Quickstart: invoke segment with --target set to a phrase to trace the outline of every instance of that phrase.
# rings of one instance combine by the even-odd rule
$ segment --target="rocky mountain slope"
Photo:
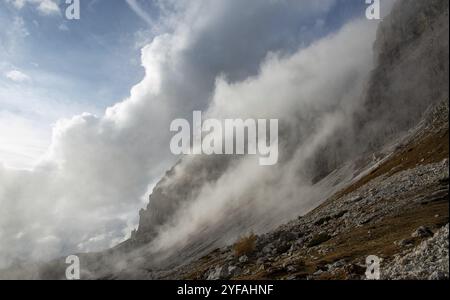
[[[426,118],[410,135],[395,146],[380,154],[383,158],[355,182],[336,194],[315,210],[269,233],[242,239],[247,244],[245,251],[239,251],[239,244],[216,250],[199,260],[164,275],[164,278],[205,279],[365,279],[366,257],[376,254],[381,260],[381,275],[383,279],[449,279],[448,228],[449,215],[448,110],[448,101],[446,100],[427,113]]]
[[[357,144],[364,146],[349,155],[345,147],[340,147],[346,135],[330,140],[316,156],[316,185],[323,185],[330,193],[329,198],[324,193],[318,203],[328,200],[308,214],[268,234],[263,234],[256,237],[254,249],[249,255],[237,256],[232,246],[222,248],[185,267],[176,268],[174,272],[153,272],[152,276],[159,278],[245,278],[249,279],[260,278],[360,278],[367,255],[377,255],[383,258],[385,266],[393,265],[383,273],[384,278],[448,278],[448,243],[440,243],[435,248],[429,265],[408,263],[414,268],[396,268],[402,257],[418,255],[414,246],[430,248],[422,245],[435,244],[424,240],[448,223],[448,24],[448,2],[440,0],[424,1],[398,1],[391,14],[380,25],[375,46],[376,67],[372,73],[364,95],[364,105],[357,113],[354,126]],[[221,169],[203,164],[207,174],[213,170],[220,170],[206,177],[212,180],[219,178]],[[418,228],[425,228],[428,234],[411,237]],[[440,230],[434,239],[442,241],[446,230]],[[352,169],[352,176],[348,179],[348,168]],[[192,254],[197,256],[202,252],[197,249]],[[244,228],[240,235],[250,234]],[[329,157],[334,157],[334,163],[330,163]],[[146,219],[143,211],[142,226]],[[425,270],[418,270],[420,265]]]
[[[318,251],[322,248],[312,249],[307,245],[313,240],[333,242],[333,237],[339,236],[343,240],[353,238],[355,243],[349,245],[345,243],[337,251],[330,247],[324,251],[336,256],[351,257],[345,265],[361,265],[364,255],[377,254],[389,258],[400,250],[393,246],[399,236],[406,240],[419,226],[431,226],[435,231],[448,222],[448,205],[445,199],[448,192],[446,181],[440,182],[440,176],[448,171],[448,162],[444,161],[448,156],[448,120],[445,116],[448,109],[448,1],[437,0],[427,1],[413,1],[403,0],[397,2],[391,14],[380,25],[374,47],[376,64],[364,93],[364,105],[357,111],[353,129],[357,150],[348,152],[345,132],[337,134],[318,150],[314,158],[312,182],[319,191],[329,191],[315,198],[312,206],[296,209],[298,213],[308,211],[319,203],[328,200],[303,218],[272,232],[272,247],[264,234],[256,238],[256,248],[274,254],[272,258],[253,253],[253,260],[243,257],[244,265],[250,265],[243,273],[236,272],[245,268],[232,262],[239,262],[231,247],[222,248],[223,257],[214,252],[211,256],[219,260],[218,266],[206,258],[204,265],[209,269],[203,270],[197,265],[188,265],[187,270],[199,270],[198,274],[184,274],[183,269],[168,274],[157,272],[151,276],[167,278],[212,278],[216,275],[235,278],[262,278],[286,278],[276,275],[281,264],[286,272],[291,263],[281,258],[278,254],[285,254],[289,249],[303,260],[309,260],[302,251]],[[217,245],[206,238],[196,242],[205,248],[185,248],[178,253],[186,261]],[[235,229],[234,236],[249,234],[253,227],[246,227],[245,215],[233,215],[232,220],[245,226],[239,227],[217,221],[220,228],[228,226],[227,233]],[[410,198],[433,198],[436,192],[441,198],[428,207],[414,206],[420,200]],[[140,229],[152,218],[146,218],[156,203],[151,201],[148,211],[143,213]],[[251,267],[265,269],[265,258],[270,261],[267,274],[255,272]],[[371,240],[373,234],[378,234],[381,240],[373,243],[372,248],[364,249]],[[207,163],[200,163],[205,175],[218,167],[210,168]],[[210,228],[201,234],[207,236],[223,233]],[[220,171],[204,177],[214,180],[220,177]],[[370,235],[365,239],[357,235],[367,228]],[[377,225],[372,229],[379,219],[385,220],[380,233]],[[424,213],[424,219],[411,222],[412,217]],[[290,237],[287,241],[279,238],[284,232]],[[285,274],[292,279],[295,267]],[[309,276],[308,267],[299,273]],[[226,274],[228,268],[234,269],[235,273]],[[353,247],[362,247],[354,254]],[[409,212],[404,217],[400,212]],[[296,207],[290,207],[295,214]],[[277,224],[271,222],[268,228]],[[178,197],[184,201],[187,197]],[[350,201],[355,198],[361,201]],[[315,269],[311,265],[309,271]]]
[[[353,128],[344,128],[329,138],[326,144],[320,146],[318,150],[303,168],[309,172],[308,177],[314,185],[344,164],[353,162],[357,156],[370,155],[401,136],[416,125],[428,107],[443,99],[448,98],[449,65],[448,60],[449,47],[448,42],[448,1],[441,0],[419,1],[402,0],[397,2],[391,14],[380,25],[374,47],[376,64],[363,95],[364,99],[363,104],[355,113]],[[197,198],[202,188],[217,181],[232,165],[236,158],[201,157],[190,159],[184,159],[168,173],[156,187],[150,198],[148,207],[140,212],[140,221],[138,231],[133,235],[134,241],[144,244],[152,241],[160,227],[168,223],[183,204],[191,202]],[[294,152],[299,146],[299,141],[289,143],[287,152]],[[308,210],[324,199],[314,199],[302,209]],[[290,141],[296,139],[295,132],[283,133],[288,136]],[[176,169],[182,169],[184,174],[196,174],[196,176],[180,176]],[[355,136],[349,139],[349,132]],[[296,137],[300,142],[304,139]]]

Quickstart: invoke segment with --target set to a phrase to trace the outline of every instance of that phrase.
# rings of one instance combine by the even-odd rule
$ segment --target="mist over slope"
[[[141,50],[140,62],[145,75],[141,82],[132,87],[128,96],[98,115],[86,113],[59,121],[54,125],[51,145],[46,154],[32,170],[12,170],[0,164],[0,268],[16,263],[43,261],[77,252],[89,252],[107,249],[127,239],[139,220],[138,210],[146,205],[149,193],[160,178],[179,159],[170,152],[170,123],[177,118],[191,119],[193,110],[206,110],[214,93],[216,78],[225,75],[230,82],[239,82],[258,73],[261,63],[270,52],[289,55],[342,26],[355,12],[354,6],[346,5],[347,0],[325,0],[321,1],[301,0],[268,1],[252,0],[198,0],[184,1],[154,1],[155,14],[152,28],[142,34],[147,40]],[[353,12],[325,23],[331,11],[349,7]],[[363,9],[355,11],[363,14]]]
[[[374,55],[371,51],[373,26],[366,21],[357,21],[348,25],[334,36],[329,37],[290,57],[282,58],[275,56],[268,58],[259,75],[242,83],[230,84],[219,78],[209,115],[221,118],[237,116],[244,118],[279,118],[281,125],[281,160],[278,166],[264,169],[257,166],[251,158],[218,159],[213,157],[183,158],[153,191],[147,211],[141,211],[140,225],[134,239],[138,244],[152,241],[155,248],[166,250],[182,246],[201,235],[211,236],[212,244],[229,242],[239,236],[253,231],[258,233],[304,213],[316,206],[339,187],[353,176],[353,170],[342,168],[346,161],[354,161],[359,155],[375,152],[416,125],[424,112],[430,105],[448,97],[448,3],[444,1],[404,1],[396,3],[391,15],[384,20],[378,29]],[[341,173],[325,177],[339,167]],[[376,65],[375,69],[368,75],[372,67],[372,57]]]
[[[220,77],[216,84],[216,90],[210,107],[205,118],[280,119],[280,159],[278,165],[271,167],[259,167],[255,157],[185,157],[155,189],[146,211],[141,211],[140,225],[136,235],[137,240],[148,241],[157,236],[157,244],[169,248],[202,230],[217,223],[242,224],[234,229],[234,233],[228,232],[231,239],[242,230],[262,230],[273,222],[281,222],[292,217],[290,211],[296,213],[313,205],[314,192],[311,188],[312,170],[308,163],[314,156],[317,148],[325,143],[338,129],[350,125],[344,120],[349,120],[362,92],[363,83],[372,65],[371,46],[377,24],[359,20],[347,25],[337,34],[330,36],[291,56],[284,57],[274,54],[264,62],[258,75],[238,83],[229,83]],[[236,218],[230,217],[237,214]]]

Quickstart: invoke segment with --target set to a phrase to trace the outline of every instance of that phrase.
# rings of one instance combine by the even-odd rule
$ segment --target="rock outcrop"
[[[448,41],[449,31],[449,2],[445,0],[415,1],[411,0],[399,0],[390,14],[379,26],[377,37],[374,47],[375,51],[376,68],[372,73],[365,97],[364,105],[356,119],[355,128],[363,128],[357,133],[360,142],[368,145],[370,151],[376,151],[381,146],[386,145],[386,141],[416,126],[422,115],[431,105],[449,97],[449,45]],[[369,141],[366,136],[372,137]]]
[[[384,278],[392,280],[416,280],[420,279],[437,280],[449,279],[449,225],[447,224],[444,228],[440,229],[434,236],[423,242],[418,246],[410,250],[407,250],[403,253],[396,255],[394,259],[390,263],[387,268],[383,273]]]

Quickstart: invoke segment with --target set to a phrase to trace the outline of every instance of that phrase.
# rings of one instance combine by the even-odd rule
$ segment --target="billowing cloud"
[[[40,127],[38,124],[24,117],[20,117],[6,111],[0,111],[0,155],[8,164],[8,166],[13,166],[17,168],[27,169],[35,163],[35,159],[43,154],[47,149],[50,138],[49,132]]]
[[[324,116],[317,121],[317,136],[311,140],[316,143],[333,132],[326,131],[346,115],[331,110],[327,116],[325,108],[336,108],[335,101],[345,108],[352,101],[360,85],[360,76],[366,71],[374,31],[364,22],[350,25],[338,35],[329,37],[308,49],[302,51],[315,37],[324,35],[324,18],[335,1],[312,1],[286,0],[282,1],[198,0],[193,1],[160,1],[162,17],[157,26],[160,33],[142,49],[142,63],[146,73],[142,81],[132,88],[128,97],[99,116],[87,113],[59,121],[54,128],[51,147],[32,171],[10,170],[0,166],[0,267],[18,259],[44,259],[80,251],[90,251],[112,246],[125,238],[136,225],[139,209],[145,205],[148,190],[177,159],[171,155],[169,147],[171,120],[178,118],[190,118],[193,110],[207,110],[210,106],[210,114],[227,115],[235,111],[245,115],[286,115],[291,118],[294,106],[299,105],[295,111],[307,118],[311,108],[324,108]],[[219,209],[224,203],[220,201],[212,205]],[[242,192],[249,187],[248,183],[242,182]],[[203,195],[222,193],[219,189]],[[303,155],[311,150],[305,146],[302,150]],[[231,173],[223,178],[225,187],[229,177]],[[203,204],[204,196],[194,203]],[[183,223],[184,216],[173,228]]]
[[[222,119],[230,118],[279,119],[281,126],[280,146],[281,160],[275,167],[260,167],[252,156],[237,160],[214,182],[200,182],[200,190],[195,198],[184,200],[168,221],[159,228],[159,235],[153,245],[158,252],[167,253],[198,237],[197,233],[202,232],[201,240],[206,241],[206,228],[216,228],[207,244],[212,241],[231,242],[241,233],[259,232],[287,221],[300,215],[325,198],[336,187],[334,181],[326,186],[314,186],[311,182],[312,175],[307,168],[323,145],[327,145],[337,133],[352,126],[352,116],[360,101],[365,81],[372,67],[372,44],[375,37],[376,24],[363,21],[350,22],[342,30],[288,56],[272,53],[262,62],[259,74],[238,82],[232,82],[222,77],[218,78],[207,116]],[[164,185],[169,187],[168,192],[177,188],[179,178],[185,176],[191,162],[186,159],[173,171],[184,175],[170,177]],[[342,183],[347,174],[340,174]],[[191,169],[189,174],[196,171]]]

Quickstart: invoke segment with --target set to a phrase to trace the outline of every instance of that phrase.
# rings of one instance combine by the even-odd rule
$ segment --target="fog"
[[[314,173],[309,171],[310,164],[321,147],[330,143],[336,134],[352,130],[352,114],[361,103],[363,90],[373,63],[372,45],[378,24],[357,20],[346,25],[339,31],[291,55],[269,54],[261,65],[259,74],[240,82],[230,82],[222,76],[217,79],[214,95],[206,116],[221,120],[238,116],[244,119],[280,119],[280,161],[275,167],[259,166],[256,156],[246,156],[232,159],[228,167],[217,180],[200,182],[199,192],[192,198],[179,204],[179,209],[159,229],[159,234],[153,244],[155,250],[164,252],[186,245],[201,232],[225,223],[237,223],[229,233],[230,225],[212,232],[215,240],[223,238],[222,242],[231,242],[239,236],[253,232],[261,233],[273,226],[301,215],[325,199],[331,192],[331,185],[323,188],[312,184]],[[191,168],[191,160],[203,160],[187,156],[175,169],[175,173],[163,186],[170,195],[182,177],[197,177],[201,178],[202,167]],[[352,140],[346,140],[347,145],[352,145]],[[189,172],[184,171],[185,164]]]
[[[373,65],[372,47],[378,22],[364,20],[352,20],[341,29],[331,30],[324,25],[323,19],[336,2],[332,0],[320,1],[251,1],[225,0],[197,1],[161,1],[161,18],[155,22],[156,37],[142,49],[142,64],[146,74],[141,82],[132,88],[128,97],[99,116],[87,113],[60,121],[55,125],[49,150],[32,171],[10,170],[0,164],[0,268],[13,263],[48,259],[79,252],[94,251],[111,247],[126,239],[137,225],[139,209],[146,206],[148,195],[161,177],[179,158],[170,153],[170,122],[177,118],[190,118],[193,110],[204,110],[210,118],[275,118],[280,120],[280,163],[274,167],[261,167],[252,157],[236,159],[214,183],[202,185],[192,200],[173,211],[169,221],[157,229],[159,235],[153,244],[156,250],[167,249],[186,242],[186,237],[224,217],[231,211],[247,207],[259,215],[273,210],[273,217],[280,215],[291,216],[291,207],[301,210],[311,207],[315,191],[311,191],[310,160],[318,149],[339,130],[345,130],[350,125],[354,109],[358,106],[365,81]],[[182,162],[176,170],[181,173],[186,163]]]

